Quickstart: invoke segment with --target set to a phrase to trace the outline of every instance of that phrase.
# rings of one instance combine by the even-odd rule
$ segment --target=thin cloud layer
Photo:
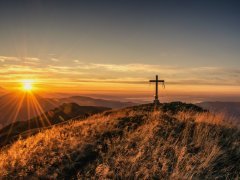
[[[155,74],[158,74],[160,78],[166,79],[167,84],[171,85],[207,85],[222,86],[220,85],[236,86],[240,86],[240,69],[235,67],[235,69],[219,67],[189,67],[167,66],[148,64],[111,64],[89,63],[81,61],[77,59],[72,60],[65,64],[61,63],[56,59],[52,58],[48,61],[37,57],[28,57],[22,58],[14,57],[0,56],[0,82],[10,84],[19,80],[19,79],[34,78],[39,80],[39,82],[46,82],[54,84],[57,84],[56,81],[67,84],[92,83],[100,83],[139,84],[146,84],[150,78],[154,78]]]

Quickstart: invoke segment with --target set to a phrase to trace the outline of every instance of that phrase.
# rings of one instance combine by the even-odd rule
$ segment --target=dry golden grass
[[[25,140],[19,140],[12,145],[1,150],[0,155],[0,177],[5,178],[50,178],[54,179],[61,178],[88,178],[92,177],[104,179],[111,178],[162,179],[170,178],[175,179],[182,179],[223,178],[230,179],[239,178],[240,172],[240,133],[238,129],[226,123],[221,115],[213,115],[208,113],[188,112],[169,113],[158,110],[150,110],[146,107],[139,108],[135,107],[116,111],[112,111],[93,116],[83,121],[73,121],[61,126],[56,126],[51,129],[42,132]]]

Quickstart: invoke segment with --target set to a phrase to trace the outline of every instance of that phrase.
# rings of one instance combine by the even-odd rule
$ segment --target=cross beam
[[[156,84],[155,95],[154,104],[160,104],[158,97],[158,83],[162,83],[164,86],[165,81],[163,80],[158,80],[158,75],[156,75],[156,79],[155,80],[151,80],[148,82],[155,82]]]

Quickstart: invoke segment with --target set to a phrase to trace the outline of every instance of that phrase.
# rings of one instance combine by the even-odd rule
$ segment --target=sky
[[[84,0],[0,0],[0,87],[10,90],[18,89],[23,79],[33,79],[37,90],[43,92],[62,93],[97,94],[137,99],[152,98],[154,91],[154,84],[150,85],[147,80],[155,78],[157,73],[160,79],[164,79],[166,83],[166,89],[160,88],[160,97],[166,100],[181,100],[190,101],[213,100],[240,100],[240,1],[226,0],[179,1],[125,0]]]

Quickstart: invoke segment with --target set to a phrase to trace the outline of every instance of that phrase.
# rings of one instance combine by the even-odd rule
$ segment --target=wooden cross
[[[156,83],[156,87],[155,94],[154,104],[160,104],[158,97],[158,83],[162,83],[164,87],[164,85],[165,81],[163,80],[158,80],[158,75],[156,75],[156,79],[155,80],[151,80],[148,82],[155,82]]]

